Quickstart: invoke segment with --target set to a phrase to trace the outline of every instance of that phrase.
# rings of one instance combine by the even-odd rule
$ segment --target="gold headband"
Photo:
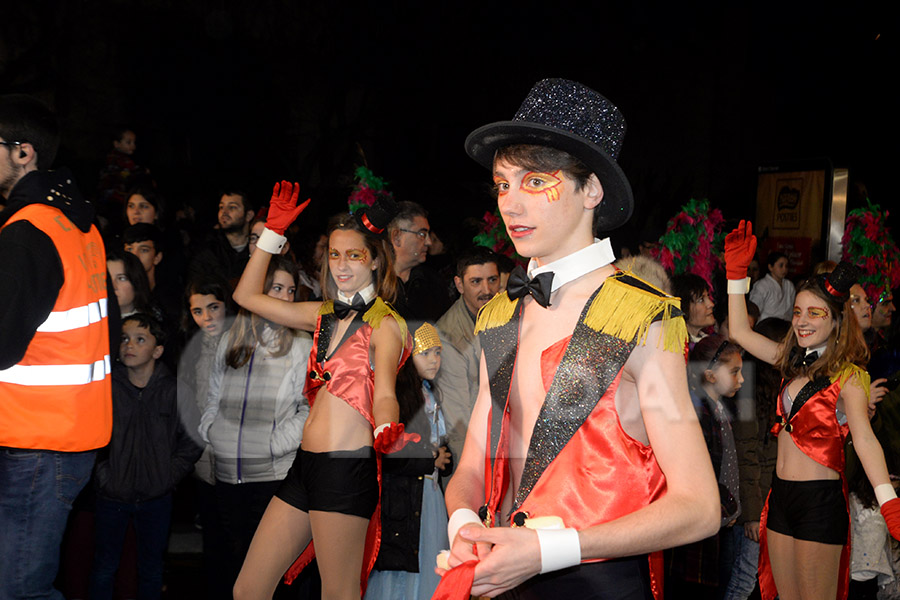
[[[441,347],[441,343],[437,329],[429,323],[425,323],[414,332],[414,347],[412,353],[413,356],[426,351],[434,347]]]

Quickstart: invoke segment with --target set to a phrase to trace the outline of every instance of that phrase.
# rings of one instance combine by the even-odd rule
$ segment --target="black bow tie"
[[[507,290],[508,296],[512,299],[516,299],[521,298],[528,294],[532,295],[536,302],[546,309],[550,304],[550,296],[552,288],[553,272],[548,272],[542,273],[529,280],[524,270],[521,266],[517,266],[513,270],[510,275],[507,285]]]
[[[339,300],[334,300],[333,305],[335,314],[338,319],[342,319],[349,315],[349,311],[364,312],[368,306],[362,297],[360,293],[356,293],[349,304]]]
[[[819,357],[818,351],[813,351],[805,354],[805,350],[799,347],[794,347],[791,352],[791,363],[796,368],[811,366]]]

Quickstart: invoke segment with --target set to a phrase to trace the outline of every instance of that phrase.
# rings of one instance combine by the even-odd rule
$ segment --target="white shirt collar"
[[[813,352],[817,352],[819,357],[823,356],[825,351],[827,347],[827,343],[821,345],[814,348],[810,348],[806,349],[805,354],[808,355]]]
[[[556,291],[565,284],[575,280],[588,273],[608,265],[613,262],[615,258],[609,238],[599,239],[594,237],[594,242],[590,245],[569,255],[542,266],[537,266],[537,262],[533,257],[529,262],[527,273],[530,279],[539,274],[552,271],[554,275],[552,283],[551,293]]]
[[[368,284],[368,286],[357,292],[362,298],[365,304],[367,304],[373,300],[377,295],[374,283]],[[349,297],[340,290],[338,290],[337,299],[346,304],[352,304],[353,297]]]

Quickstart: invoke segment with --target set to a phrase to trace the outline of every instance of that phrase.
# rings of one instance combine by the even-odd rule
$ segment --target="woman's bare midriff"
[[[836,471],[817,462],[805,454],[794,442],[791,435],[785,428],[779,432],[778,438],[776,472],[777,476],[783,480],[799,481],[814,480],[832,480],[840,478],[840,474]],[[788,384],[787,389],[790,398],[797,398],[801,390],[810,380],[805,377],[797,377]],[[779,395],[778,402],[783,402],[783,398]]]
[[[341,450],[354,450],[364,446],[373,446],[373,428],[362,415],[344,401],[329,392],[324,385],[319,390],[304,427],[301,446],[307,452],[327,452]]]

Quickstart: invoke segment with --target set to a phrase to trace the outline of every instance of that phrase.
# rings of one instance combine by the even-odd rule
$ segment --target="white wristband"
[[[896,492],[892,484],[888,483],[878,485],[874,489],[874,494],[880,506],[893,499],[897,498]]]
[[[563,569],[580,564],[581,560],[581,552],[578,531],[572,528],[565,529],[539,529],[535,530],[538,536],[541,556],[541,574]]]
[[[259,237],[257,241],[257,248],[274,255],[280,254],[286,242],[287,238],[267,228],[264,228],[263,232]]]
[[[480,519],[476,513],[470,509],[466,508],[459,508],[451,515],[448,521],[447,530],[449,540],[451,547],[460,528],[469,523],[477,523],[482,527],[484,527]]]
[[[750,289],[750,277],[745,277],[747,278],[736,280],[727,280],[727,294],[739,294],[743,295],[748,293]]]
[[[383,430],[390,426],[390,423],[384,423],[376,428],[373,433],[373,437],[376,439]]]

